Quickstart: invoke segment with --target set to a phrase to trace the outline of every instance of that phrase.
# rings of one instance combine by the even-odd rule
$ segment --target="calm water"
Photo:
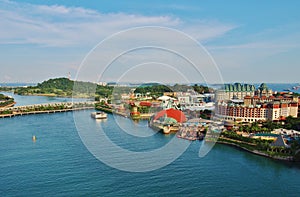
[[[267,83],[268,88],[272,89],[274,91],[283,91],[287,89],[290,89],[290,91],[298,93],[300,93],[300,89],[296,90],[293,89],[293,87],[298,86],[300,85],[300,83],[293,83],[291,84],[287,83],[281,84],[271,83]],[[255,84],[257,88],[260,84]]]
[[[198,158],[198,151],[202,142],[193,142],[184,154],[171,164],[155,171],[143,173],[133,173],[116,170],[105,165],[90,154],[82,143],[75,128],[72,112],[64,113],[26,116],[0,120],[0,196],[125,196],[131,196],[135,195],[142,196],[172,196],[176,194],[187,196],[256,196],[260,195],[273,196],[296,196],[300,191],[300,168],[294,164],[286,164],[243,152],[231,147],[220,145],[215,146],[211,152],[204,158]],[[115,142],[129,149],[140,151],[163,145],[174,137],[156,134],[144,139],[126,134],[114,123],[113,117],[109,116],[107,121],[95,121],[89,117],[91,111],[80,111],[77,115],[89,119],[91,125],[96,126],[100,124],[111,132],[107,135]],[[154,131],[145,127],[146,121],[134,125],[130,120],[123,118],[122,124],[127,124],[128,128],[138,127],[140,132],[150,133]],[[38,139],[35,143],[31,141],[32,135],[36,135]]]

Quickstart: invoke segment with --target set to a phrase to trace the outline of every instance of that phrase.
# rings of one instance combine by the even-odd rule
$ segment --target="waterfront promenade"
[[[39,104],[22,106],[3,108],[0,109],[0,118],[9,118],[17,116],[27,115],[36,114],[55,113],[81,110],[90,109],[94,109],[95,107],[95,102],[91,101],[86,101],[88,102],[65,102],[51,103]]]
[[[98,106],[100,105],[96,106],[96,109],[101,111],[113,114],[116,114],[127,118],[130,117],[130,112],[122,111],[116,109],[110,108],[112,107]],[[155,114],[153,113],[142,113],[138,119],[145,120],[151,119],[149,118]]]

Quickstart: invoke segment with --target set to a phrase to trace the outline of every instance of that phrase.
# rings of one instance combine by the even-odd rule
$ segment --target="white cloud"
[[[185,31],[193,37],[199,41],[207,41],[212,40],[216,38],[220,37],[234,29],[238,27],[237,25],[229,24],[224,24],[218,21],[200,20],[196,21],[193,21],[191,26],[186,26],[182,28]]]
[[[111,34],[128,28],[140,26],[164,26],[179,29],[193,36],[199,40],[208,40],[223,35],[236,27],[232,25],[221,24],[220,22],[200,21],[193,23],[188,23],[176,17],[167,15],[159,16],[151,16],[137,15],[122,13],[100,13],[94,10],[77,7],[69,7],[58,5],[37,5],[7,1],[0,1],[0,29],[3,29],[0,33],[0,44],[36,44],[46,46],[66,46],[91,44],[95,44]]]
[[[36,80],[42,80],[46,78],[63,75],[71,71],[74,76],[75,72],[86,52],[105,38],[120,31],[135,27],[148,26],[162,26],[177,29],[190,35],[199,41],[207,41],[222,36],[237,27],[231,24],[224,24],[218,21],[204,20],[185,21],[175,16],[169,15],[156,15],[148,16],[140,14],[130,14],[118,12],[110,13],[101,13],[95,10],[87,9],[80,7],[68,7],[60,5],[37,5],[0,0],[0,48],[3,44],[3,50],[2,57],[6,57],[6,44],[23,45],[25,46],[15,48],[25,48],[26,54],[23,54],[23,50],[15,50],[16,55],[22,56],[16,59],[9,57],[2,61],[2,65],[7,65],[7,74],[15,73],[12,80],[17,80],[27,81],[32,78]],[[144,39],[154,39],[153,43],[157,43],[169,47],[180,47],[180,50],[190,54],[197,53],[189,46],[187,46],[186,41],[170,35],[153,33],[141,30],[141,31],[123,38],[122,42],[114,42],[109,44],[109,50],[100,51],[102,56],[96,55],[99,58],[94,62],[97,67],[104,66],[102,62],[113,55],[114,50],[121,50],[129,45],[128,42],[135,42],[136,45],[143,44]],[[126,61],[129,66],[133,62],[139,63],[145,61],[145,57],[160,57],[162,61],[171,62],[175,57],[163,59],[160,52],[151,56],[148,54],[144,55],[134,54],[135,57],[120,59]],[[93,74],[97,74],[93,68],[86,75],[86,80],[90,80]],[[206,57],[206,53],[196,54],[198,62],[202,62],[201,57]],[[172,65],[178,64],[178,60]],[[120,71],[119,67],[114,70]],[[200,69],[205,72],[204,68]],[[6,81],[2,76],[2,80]]]
[[[59,5],[45,6],[47,5],[38,5],[33,7],[37,9],[35,10],[40,13],[52,15],[58,15],[56,14],[63,15],[75,14],[76,17],[77,15],[81,17],[86,16],[86,17],[90,16],[97,15],[97,12],[93,10],[80,8],[81,7],[67,7]]]

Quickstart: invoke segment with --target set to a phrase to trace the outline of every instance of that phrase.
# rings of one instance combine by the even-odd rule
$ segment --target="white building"
[[[207,97],[205,95],[201,94],[198,93],[191,89],[186,92],[176,92],[176,96],[180,105],[181,110],[186,110],[186,109],[194,111],[198,111],[207,109],[212,110],[214,109],[214,103],[211,102],[207,103],[205,101]],[[209,96],[211,96],[210,94]]]

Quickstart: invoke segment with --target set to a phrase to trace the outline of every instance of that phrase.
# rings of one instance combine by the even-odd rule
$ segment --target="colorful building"
[[[191,89],[186,92],[176,92],[176,94],[175,94],[180,105],[180,109],[183,110],[201,111],[206,109],[213,110],[214,108],[214,103],[212,102],[210,102],[212,96],[209,94],[203,95],[205,94],[200,94],[197,92]]]
[[[276,121],[283,120],[284,118],[289,116],[296,117],[298,116],[298,104],[295,100],[297,98],[283,98],[285,97],[280,98],[272,96],[270,97],[262,96],[264,97],[253,96],[255,97],[246,96],[243,102],[235,100],[225,101],[218,101],[216,104],[216,110],[215,112],[217,117],[227,120],[231,120],[239,122],[248,122],[265,121],[269,120],[270,121]]]
[[[216,100],[225,100],[238,99],[242,99],[246,96],[248,95],[250,96],[254,96],[255,94],[256,89],[254,85],[246,84],[234,83],[236,84],[225,84],[223,88],[219,90],[216,91]]]

